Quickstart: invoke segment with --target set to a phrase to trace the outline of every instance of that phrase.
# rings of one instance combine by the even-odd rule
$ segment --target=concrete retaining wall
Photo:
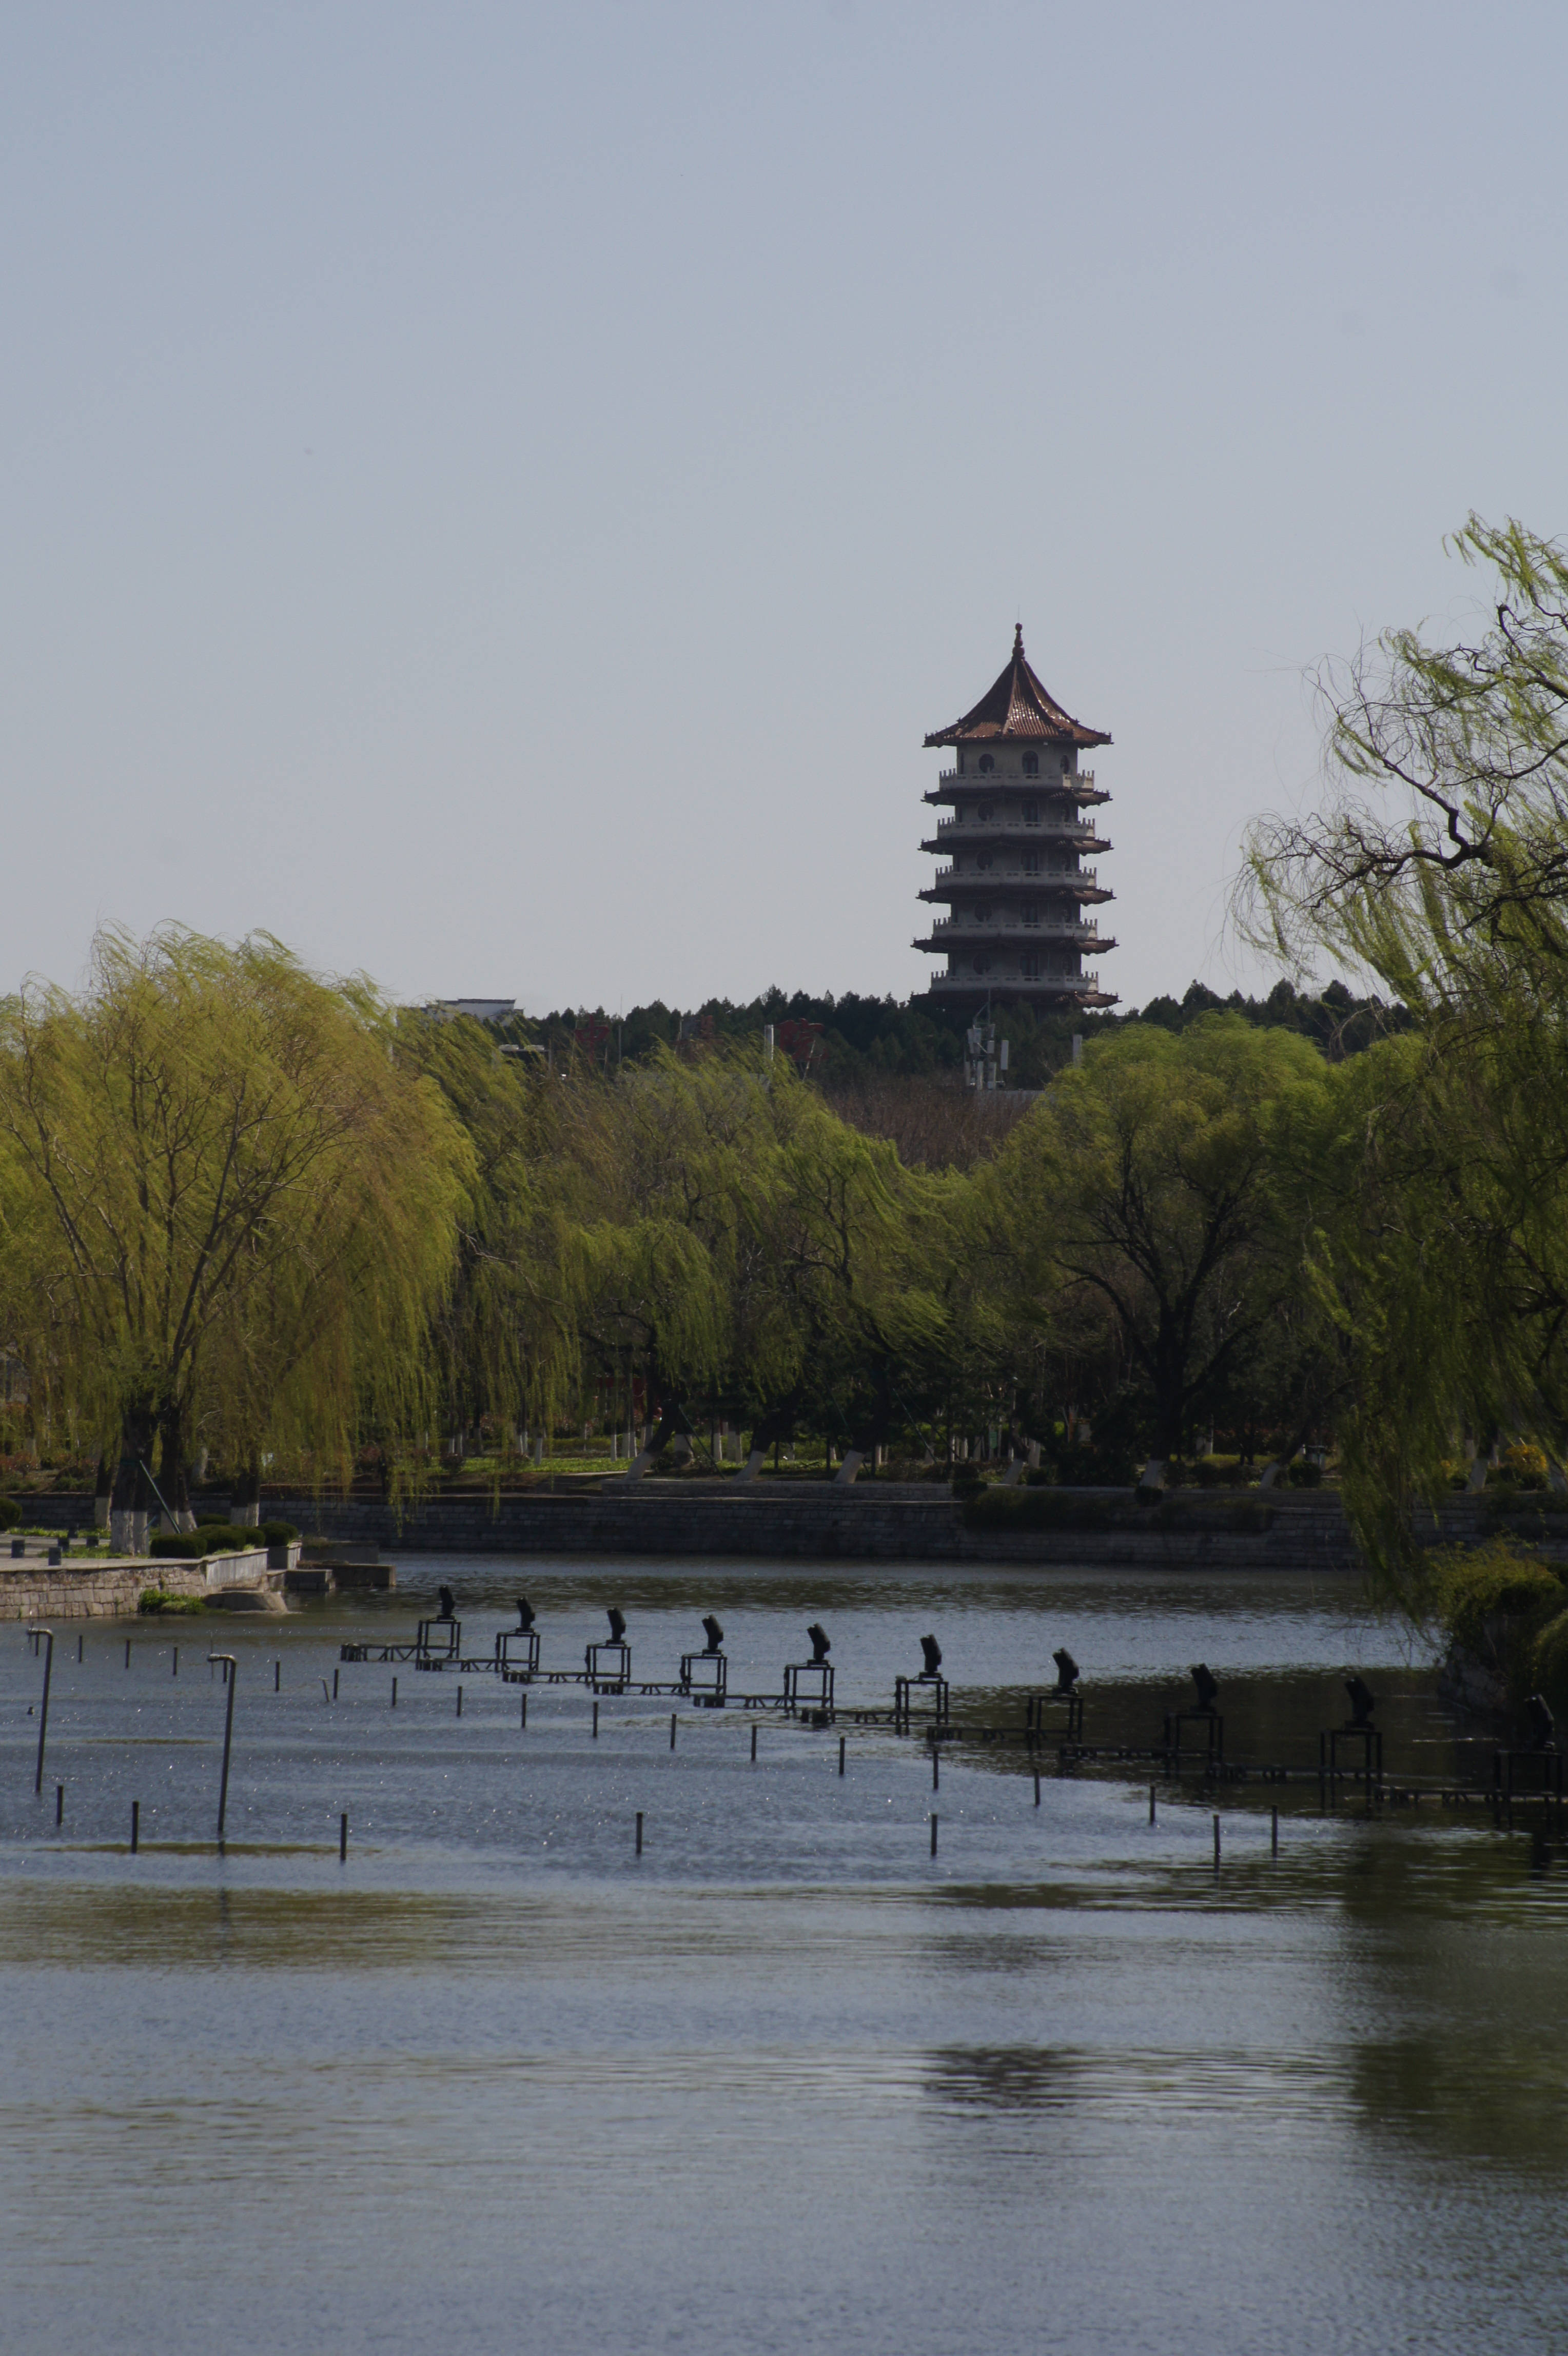
[[[1360,1560],[1336,1494],[1291,1492],[1251,1501],[1273,1515],[1266,1531],[1227,1527],[1225,1502],[1186,1492],[1160,1521],[1119,1493],[1078,1493],[1089,1512],[1109,1512],[1109,1526],[1009,1532],[969,1529],[961,1502],[935,1485],[702,1483],[651,1480],[634,1487],[612,1483],[572,1493],[445,1496],[398,1514],[377,1499],[268,1495],[267,1515],[290,1520],[325,1545],[371,1545],[383,1558],[426,1554],[651,1556],[975,1562],[1356,1573]],[[1444,1543],[1472,1543],[1499,1526],[1476,1499],[1455,1497],[1422,1534]],[[39,1521],[82,1524],[84,1500],[56,1496],[28,1502]],[[1545,1539],[1551,1558],[1568,1560],[1568,1526]],[[154,1580],[150,1563],[137,1576],[141,1586]]]
[[[1112,1514],[1112,1527],[1001,1533],[966,1528],[962,1505],[944,1489],[926,1484],[855,1486],[650,1481],[633,1489],[615,1484],[573,1494],[503,1494],[497,1506],[485,1495],[439,1497],[400,1516],[378,1500],[268,1496],[268,1515],[291,1520],[325,1545],[372,1545],[385,1557],[433,1554],[656,1556],[1020,1563],[1355,1571],[1359,1562],[1337,1498],[1292,1496],[1278,1501],[1270,1530],[1251,1532],[1225,1527],[1225,1507],[1197,1499],[1180,1508],[1187,1526],[1164,1529],[1119,1493],[1085,1501]],[[71,1500],[46,1501],[62,1526],[70,1516]]]
[[[286,1573],[269,1568],[268,1549],[264,1547],[208,1557],[203,1562],[152,1558],[49,1566],[42,1554],[16,1562],[0,1563],[0,1620],[48,1621],[137,1614],[141,1594],[151,1587],[177,1596],[206,1596],[229,1586],[283,1586]],[[288,1548],[290,1564],[298,1563],[298,1545]]]

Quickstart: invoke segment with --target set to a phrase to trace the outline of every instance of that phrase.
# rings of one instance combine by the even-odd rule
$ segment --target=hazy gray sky
[[[1016,617],[1047,686],[1115,743],[1101,754],[1119,948],[1100,969],[1130,1004],[1199,976],[1229,988],[1223,892],[1247,819],[1315,789],[1317,744],[1302,669],[1387,622],[1456,613],[1475,592],[1440,548],[1469,509],[1568,528],[1563,165],[1568,16],[1560,6],[822,5],[12,5],[1,49],[4,872],[0,978],[78,979],[95,921],[272,929],[322,966],[367,969],[400,993],[515,995],[527,1006],[924,986],[917,930],[929,731],[955,718],[1003,667]]]

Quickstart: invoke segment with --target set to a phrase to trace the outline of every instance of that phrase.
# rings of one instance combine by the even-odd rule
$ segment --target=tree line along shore
[[[880,1001],[783,1000],[622,1020],[557,1016],[511,1028],[395,1004],[364,978],[321,976],[264,934],[229,945],[173,926],[143,939],[101,931],[82,990],[31,982],[0,1007],[0,1486],[90,1479],[101,1508],[189,1527],[209,1482],[242,1526],[260,1516],[263,1484],[417,1496],[455,1477],[521,1483],[567,1468],[779,1478],[863,1465],[863,1475],[1135,1486],[1335,1479],[1380,1595],[1419,1613],[1434,1590],[1419,1518],[1457,1483],[1556,1494],[1568,1445],[1568,558],[1520,525],[1470,522],[1454,546],[1487,582],[1475,631],[1449,645],[1394,628],[1322,680],[1326,766],[1318,808],[1253,830],[1235,917],[1284,972],[1264,1001],[1222,1003],[1197,989],[1125,1018],[1003,1016],[1024,1090],[1001,1112],[950,1085],[961,1046],[939,1017]],[[1359,984],[1314,985],[1326,961]]]

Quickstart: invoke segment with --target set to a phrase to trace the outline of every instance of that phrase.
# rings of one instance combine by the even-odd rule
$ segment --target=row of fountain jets
[[[1370,1727],[1377,1698],[1359,1676],[1352,1673],[1343,1680],[1351,1708],[1352,1728]],[[1205,1715],[1218,1714],[1219,1682],[1206,1664],[1199,1662],[1189,1669],[1197,1692],[1196,1710]],[[1052,1656],[1058,1674],[1055,1693],[1066,1698],[1073,1694],[1082,1672],[1066,1646],[1056,1648]],[[934,1681],[940,1677],[943,1655],[934,1633],[919,1638],[924,1661],[919,1681]],[[717,1657],[722,1652],[725,1631],[716,1617],[712,1612],[702,1617],[705,1656]],[[832,1642],[820,1622],[811,1622],[807,1629],[813,1666],[826,1663]],[[619,1608],[607,1607],[610,1644],[623,1644],[628,1624]],[[528,1633],[534,1626],[537,1615],[526,1598],[517,1597],[518,1633]],[[449,1622],[456,1617],[455,1594],[448,1585],[439,1587],[437,1619]]]

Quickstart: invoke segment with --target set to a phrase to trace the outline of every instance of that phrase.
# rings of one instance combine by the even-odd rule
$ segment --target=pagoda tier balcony
[[[1098,886],[1096,869],[1090,869],[972,874],[951,867],[939,870],[933,883],[916,895],[924,902],[949,902],[965,896],[994,898],[1000,895],[1034,900],[1047,894],[1083,904],[1102,904],[1115,897],[1108,888]]]
[[[987,1000],[1020,1001],[1032,1003],[1085,1008],[1108,1008],[1120,1002],[1117,994],[1101,991],[1098,974],[1067,975],[1026,975],[1022,972],[994,969],[983,977],[935,975],[921,994],[948,1004],[983,1005]]]
[[[950,803],[959,798],[1058,796],[1085,805],[1104,803],[1111,798],[1109,792],[1097,787],[1093,770],[1065,775],[1047,773],[1038,776],[949,772],[940,773],[936,787],[925,791],[922,798],[929,804]]]
[[[1015,922],[985,924],[935,918],[929,937],[915,939],[910,945],[928,953],[970,951],[990,948],[1025,948],[1036,944],[1108,951],[1118,946],[1115,939],[1101,936],[1094,922],[1046,918],[1035,926]]]
[[[938,854],[961,844],[998,841],[1014,848],[1026,840],[1047,840],[1054,844],[1073,845],[1096,851],[1112,850],[1111,841],[1099,835],[1093,820],[1045,814],[1036,820],[1026,820],[1019,812],[1004,811],[987,820],[946,819],[938,821],[934,837],[922,841],[921,850]]]

